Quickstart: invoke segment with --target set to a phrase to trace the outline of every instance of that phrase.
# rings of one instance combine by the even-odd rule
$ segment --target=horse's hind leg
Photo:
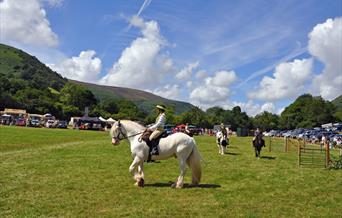
[[[186,170],[186,162],[185,158],[184,158],[180,156],[178,156],[179,164],[180,174],[176,183],[172,184],[172,186],[170,187],[182,188],[184,183],[184,177]]]

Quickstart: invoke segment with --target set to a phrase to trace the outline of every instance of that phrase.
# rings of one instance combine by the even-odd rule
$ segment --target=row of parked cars
[[[302,128],[293,130],[287,130],[283,131],[277,130],[272,130],[268,132],[266,132],[262,133],[266,136],[269,136],[286,137],[298,139],[304,139],[313,143],[321,141],[323,136],[324,136],[330,141],[336,141],[338,142],[342,140],[342,134],[338,133],[342,130],[338,128],[334,129],[325,129],[317,127],[316,128],[310,129],[306,129]]]
[[[37,119],[32,119],[18,118],[9,123],[2,123],[5,125],[11,125],[22,126],[35,127],[39,127],[56,128],[67,128],[68,124],[67,121],[57,120],[53,120],[41,121]]]

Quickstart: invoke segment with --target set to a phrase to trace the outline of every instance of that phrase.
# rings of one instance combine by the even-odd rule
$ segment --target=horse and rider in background
[[[254,137],[252,142],[253,146],[255,149],[255,157],[260,158],[260,154],[263,146],[264,148],[265,146],[265,141],[264,141],[262,132],[261,132],[258,127],[257,130],[255,132],[255,137]]]
[[[228,131],[227,130],[223,123],[221,123],[219,130],[216,134],[216,137],[217,145],[219,149],[219,154],[224,155],[228,145],[229,145]]]

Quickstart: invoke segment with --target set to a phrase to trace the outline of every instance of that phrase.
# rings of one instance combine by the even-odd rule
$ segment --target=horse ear
[[[118,120],[118,125],[120,128],[121,125],[120,120]]]

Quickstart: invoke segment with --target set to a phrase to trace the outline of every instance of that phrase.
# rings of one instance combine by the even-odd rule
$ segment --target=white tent
[[[108,121],[107,120],[100,116],[99,119],[100,120],[104,122]]]
[[[108,118],[110,119],[107,119],[107,122],[112,124],[113,123],[117,121],[112,118]]]

